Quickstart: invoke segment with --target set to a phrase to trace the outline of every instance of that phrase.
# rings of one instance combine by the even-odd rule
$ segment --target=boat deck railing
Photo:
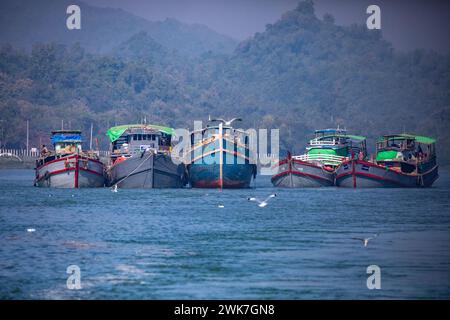
[[[346,157],[334,155],[326,154],[302,154],[304,155],[295,156],[291,157],[294,159],[307,162],[316,162],[321,163],[326,165],[337,166],[343,162],[346,158]]]
[[[332,146],[339,145],[340,143],[340,141],[335,139],[329,140],[323,140],[319,139],[315,138],[317,139],[310,140],[309,145],[314,146]]]

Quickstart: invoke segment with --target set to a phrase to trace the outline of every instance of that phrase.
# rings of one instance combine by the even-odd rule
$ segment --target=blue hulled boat
[[[244,131],[235,129],[231,126],[232,122],[242,120],[240,119],[235,119],[228,121],[221,119],[209,119],[210,122],[219,122],[219,125],[209,125],[203,129],[191,132],[191,147],[188,153],[186,162],[189,175],[189,181],[191,186],[195,188],[246,188],[250,187],[251,180],[256,177],[257,169],[256,165],[250,161],[249,140],[249,135]]]

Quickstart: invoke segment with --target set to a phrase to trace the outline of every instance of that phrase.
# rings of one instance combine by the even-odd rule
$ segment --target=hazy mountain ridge
[[[231,53],[238,42],[227,36],[221,35],[205,26],[194,24],[186,24],[173,19],[167,19],[163,21],[149,21],[120,9],[94,7],[80,1],[62,0],[42,0],[36,1],[24,0],[0,1],[0,28],[1,32],[0,43],[9,43],[20,48],[31,49],[32,44],[38,42],[55,42],[70,45],[78,42],[88,51],[94,53],[108,53],[120,44],[141,31],[146,32],[162,45],[172,50],[176,50],[183,54],[190,56],[196,56],[207,51]],[[66,8],[73,3],[81,7],[81,30],[67,30],[66,25]]]
[[[228,78],[241,83],[241,94],[245,97],[252,96],[252,101],[245,101],[249,109],[255,110],[255,115],[270,114],[261,126],[266,127],[285,125],[290,130],[295,129],[290,140],[285,137],[286,147],[301,152],[298,148],[298,141],[305,143],[305,135],[317,128],[338,126],[346,127],[353,132],[371,137],[387,133],[408,131],[442,137],[448,132],[425,124],[432,110],[436,112],[450,105],[450,93],[447,88],[450,83],[450,55],[444,56],[429,52],[417,51],[406,54],[395,53],[390,44],[383,39],[380,31],[368,30],[365,26],[353,25],[349,27],[335,26],[330,15],[322,20],[315,17],[312,2],[306,1],[300,3],[296,9],[284,14],[282,18],[272,25],[268,25],[265,31],[240,44],[227,67]]]

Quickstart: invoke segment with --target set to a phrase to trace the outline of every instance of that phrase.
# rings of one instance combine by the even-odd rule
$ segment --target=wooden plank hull
[[[405,188],[420,187],[430,187],[438,177],[438,166],[436,165],[428,171],[422,174],[408,174],[389,169],[384,166],[378,165],[370,162],[359,160],[351,160],[343,163],[336,171],[336,185],[340,187],[355,188],[396,188],[401,187]]]
[[[68,188],[84,188],[103,187],[105,184],[104,168],[102,163],[98,160],[85,157],[78,155],[72,155],[53,160],[46,163],[36,169],[36,174],[35,185],[39,187]]]
[[[322,166],[307,162],[290,159],[292,160],[285,159],[278,164],[278,173],[272,176],[271,181],[275,187],[294,188],[317,187],[325,187],[334,185],[334,172],[326,170]]]

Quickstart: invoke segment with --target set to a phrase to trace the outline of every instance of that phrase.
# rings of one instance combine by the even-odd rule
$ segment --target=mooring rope
[[[118,181],[113,185],[110,187],[113,188],[118,185],[118,184],[126,179],[130,176],[146,162],[153,154],[153,152],[150,152],[149,156],[146,158],[134,169],[126,176]]]

